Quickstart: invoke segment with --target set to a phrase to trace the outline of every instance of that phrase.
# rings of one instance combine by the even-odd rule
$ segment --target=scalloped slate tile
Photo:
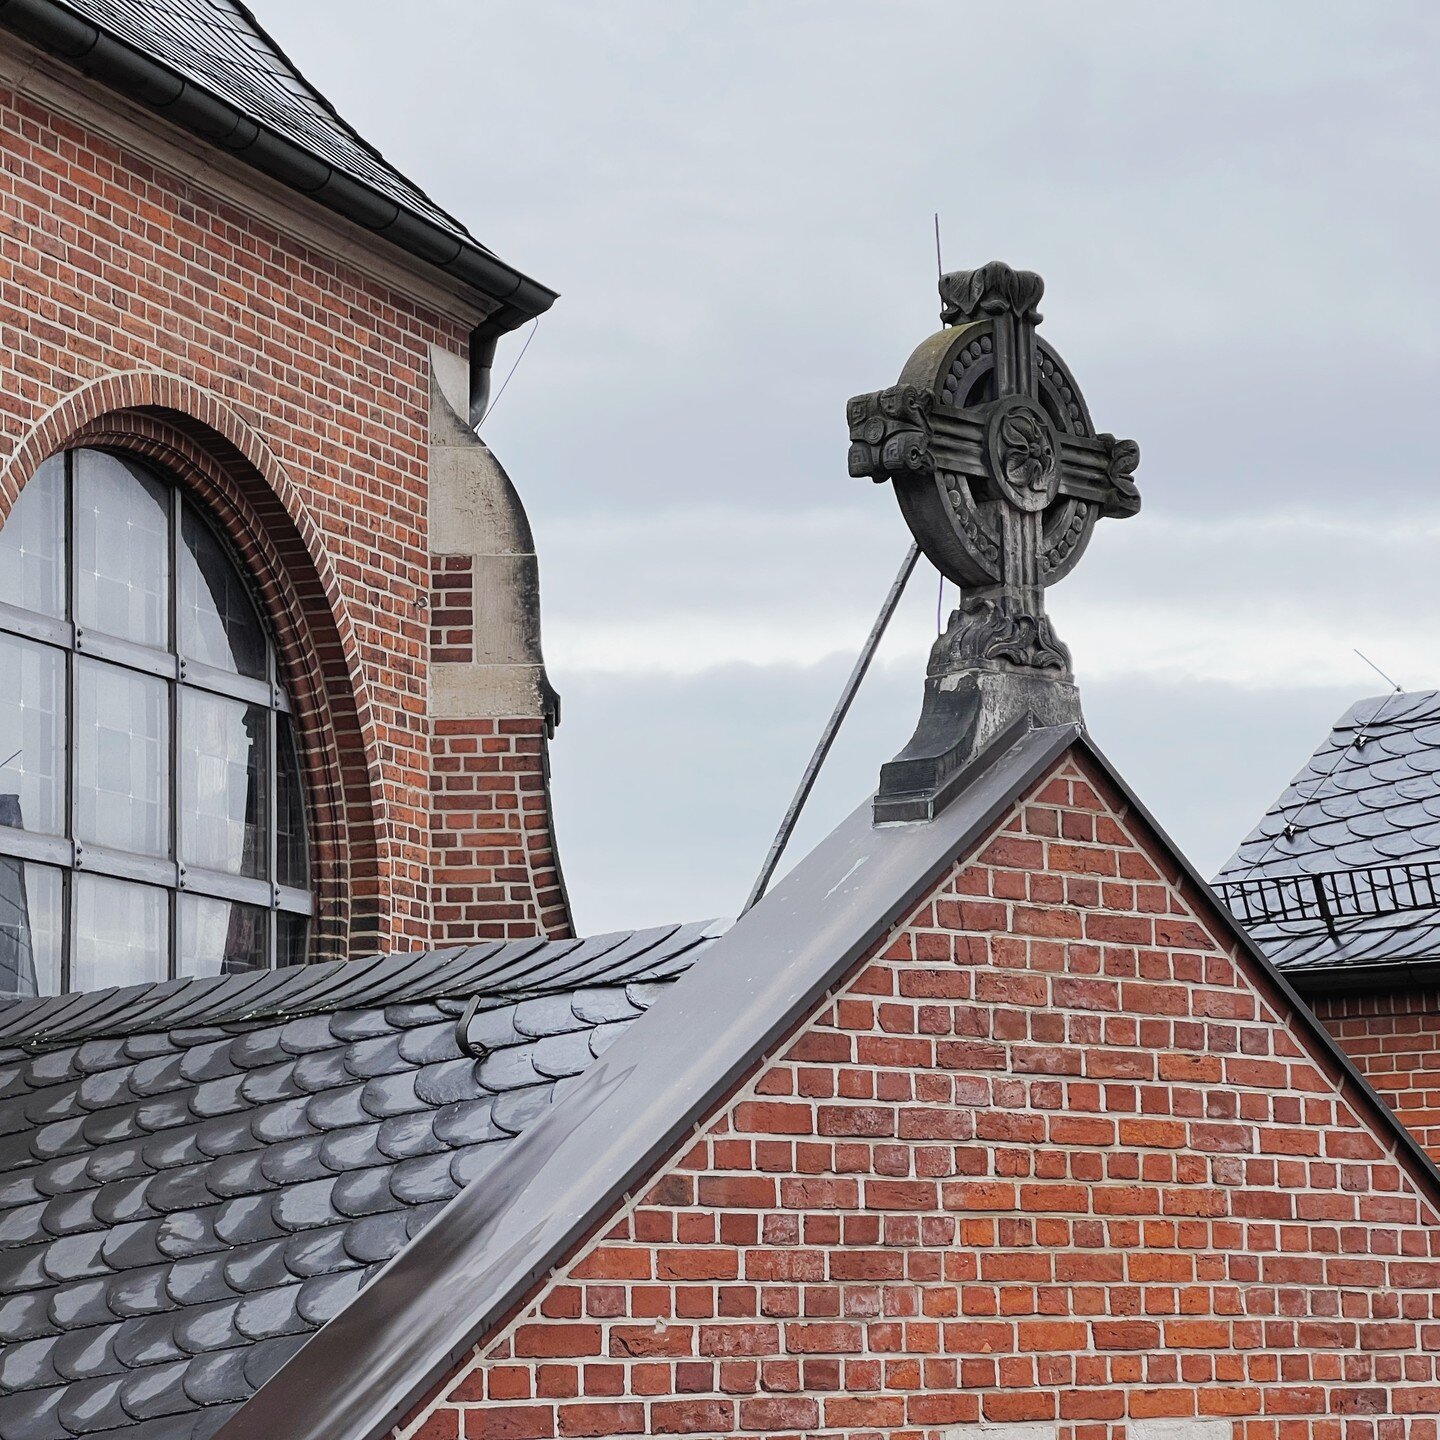
[[[1219,873],[1215,885],[1255,940],[1282,969],[1326,970],[1435,955],[1434,929],[1440,925],[1440,762],[1440,691],[1374,697],[1351,707]],[[1296,876],[1334,876],[1325,882],[1345,895],[1353,883],[1366,899],[1356,915],[1344,912],[1333,934],[1313,903],[1295,919],[1246,922],[1246,897],[1263,898],[1260,882]],[[1385,868],[1410,864],[1436,866],[1421,894],[1390,899]]]
[[[389,1159],[402,1159],[448,1150],[448,1146],[434,1134],[434,1111],[427,1110],[389,1118],[379,1124],[376,1139],[376,1146],[381,1155]]]
[[[243,1347],[229,1350],[214,1352],[197,1357],[189,1363],[181,1379],[182,1391],[192,1404],[203,1406],[248,1398],[252,1388],[245,1375],[245,1359],[249,1351]]]
[[[579,942],[528,941],[313,969],[299,976],[244,976],[15,1004],[3,1016],[13,1035],[17,1012],[54,1039],[41,1052],[0,1051],[0,1385],[0,1440],[202,1440],[433,1219],[457,1190],[504,1157],[511,1139],[550,1104],[559,1080],[580,1072],[704,950],[704,926]],[[127,1015],[142,1025],[162,998],[172,1029],[126,1032]],[[324,995],[312,1013],[283,1014],[287,998]],[[483,1005],[460,1036],[456,1021],[477,993]],[[111,1029],[85,1031],[86,1016]]]

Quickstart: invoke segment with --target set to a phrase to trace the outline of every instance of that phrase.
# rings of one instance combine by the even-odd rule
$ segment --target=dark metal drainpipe
[[[469,384],[468,417],[471,430],[478,430],[489,406],[492,384],[492,369],[499,339],[532,317],[507,304],[494,312],[471,331],[469,339]]]

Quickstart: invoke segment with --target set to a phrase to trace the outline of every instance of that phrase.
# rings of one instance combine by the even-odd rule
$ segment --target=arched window
[[[304,801],[287,697],[277,674],[273,642],[226,545],[176,485],[131,458],[84,448],[47,459],[22,492],[0,533],[0,994],[47,994],[303,962],[311,910]]]

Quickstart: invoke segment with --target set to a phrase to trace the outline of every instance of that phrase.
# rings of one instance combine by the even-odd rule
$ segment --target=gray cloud
[[[567,711],[554,751],[560,842],[587,928],[734,909],[907,539],[891,499],[844,474],[844,398],[887,383],[935,321],[931,212],[941,212],[948,266],[1001,256],[1046,274],[1046,332],[1078,373],[1098,423],[1141,440],[1145,513],[1101,530],[1086,562],[1053,600],[1100,741],[1204,869],[1214,867],[1298,766],[1336,712],[1379,684],[1350,652],[1356,644],[1415,689],[1440,682],[1432,398],[1440,382],[1440,290],[1430,255],[1437,217],[1439,12],[1420,4],[979,4],[806,0],[418,3],[403,18],[377,0],[269,1],[259,15],[347,117],[500,253],[563,291],[486,430],[529,505],[541,547],[547,645]],[[820,789],[797,850],[857,802],[913,723],[935,598],[933,575],[917,585]]]

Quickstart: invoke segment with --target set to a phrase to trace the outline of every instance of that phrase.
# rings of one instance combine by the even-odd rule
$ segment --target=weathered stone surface
[[[1036,336],[1043,283],[1038,275],[995,263],[941,276],[942,317],[949,327],[920,344],[894,387],[849,401],[850,474],[892,482],[904,516],[926,557],[961,589],[961,601],[932,652],[921,720],[911,744],[882,771],[877,820],[925,819],[934,814],[955,774],[1014,722],[1064,723],[1081,719],[1068,650],[1055,634],[1044,608],[1044,591],[1078,563],[1098,517],[1134,515],[1141,503],[1132,477],[1140,455],[1135,443],[1095,432],[1079,389],[1058,355]]]

